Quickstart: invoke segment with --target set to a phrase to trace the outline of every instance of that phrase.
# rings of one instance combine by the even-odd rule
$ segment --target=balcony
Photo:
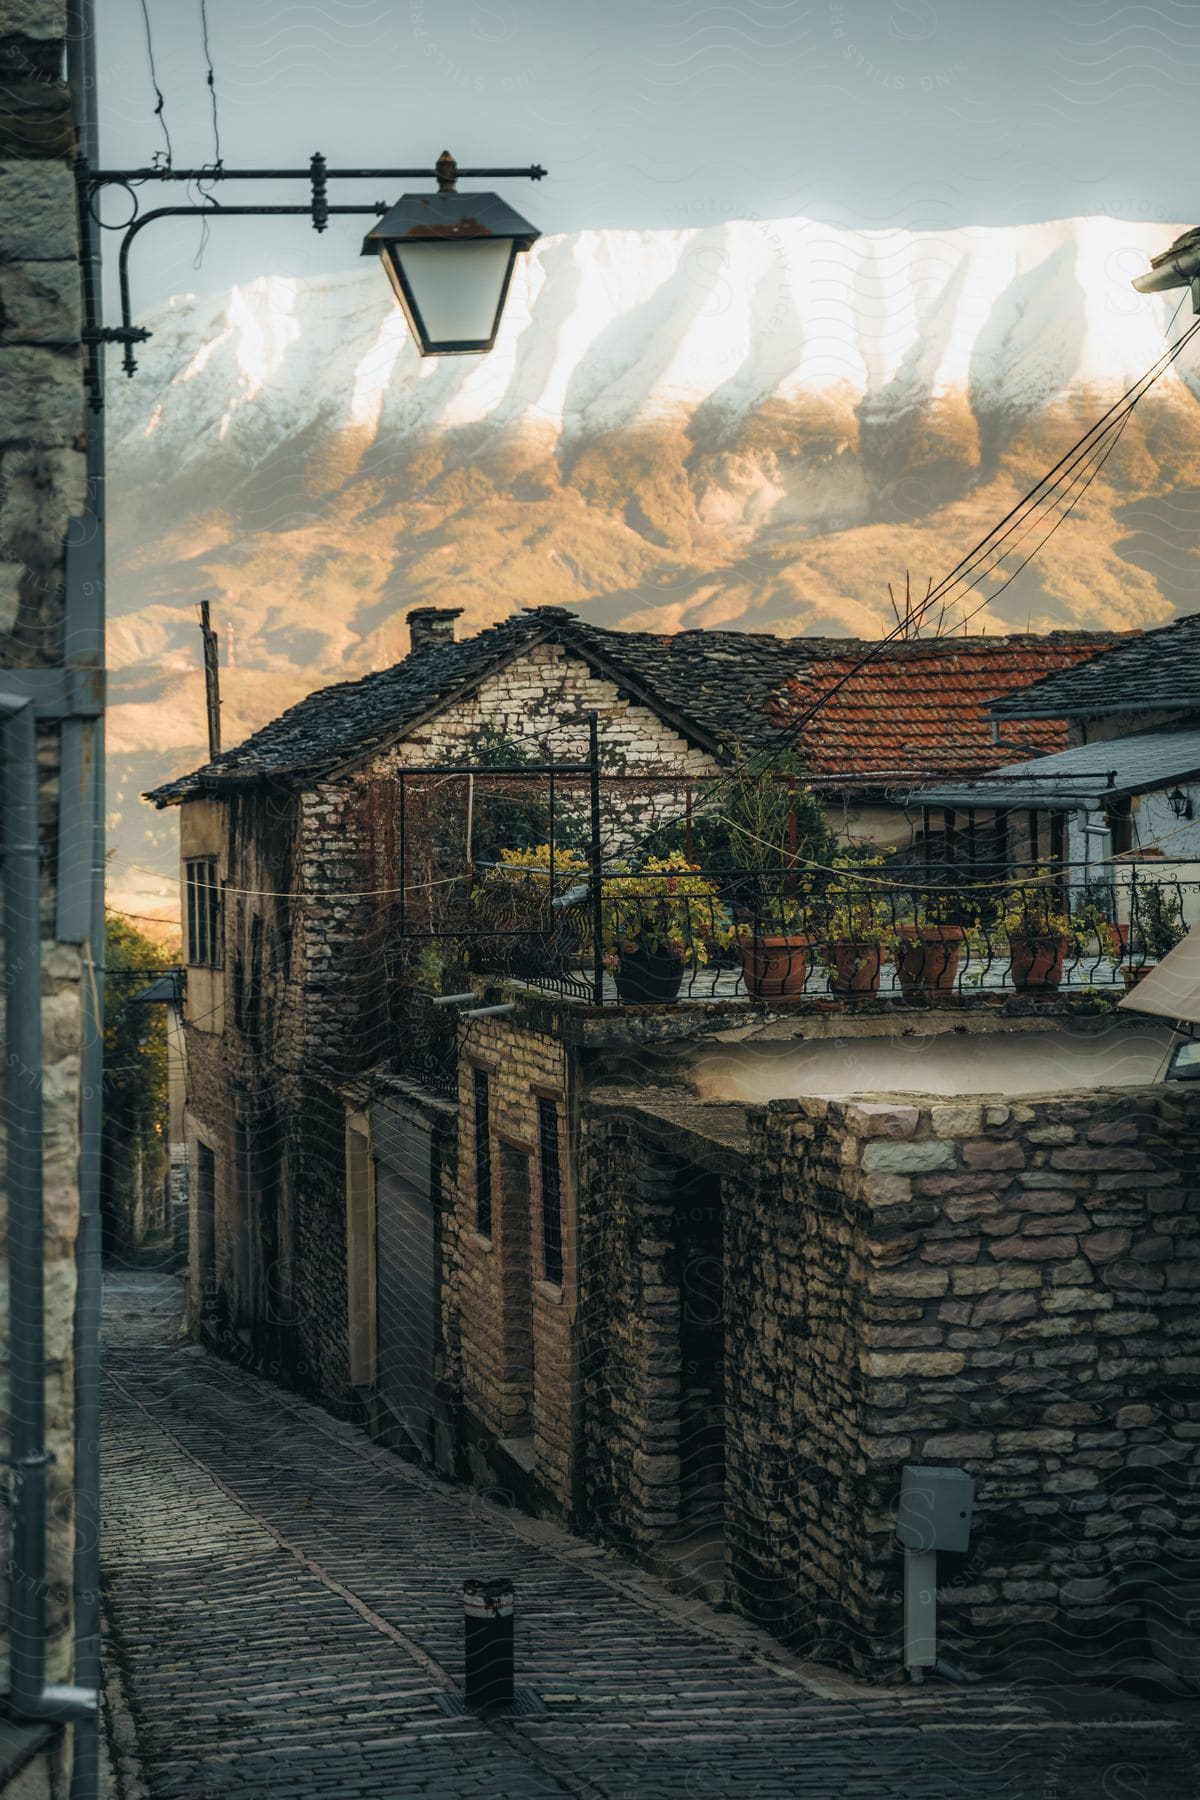
[[[444,908],[440,933],[426,932],[448,965],[546,990],[597,1007],[729,1002],[822,1008],[964,1006],[1020,995],[1032,1000],[1088,994],[1119,998],[1200,919],[1200,883],[1174,876],[1168,864],[1120,868],[1109,881],[1057,864],[994,879],[966,878],[961,865],[885,867],[876,859],[849,859],[819,871],[698,869],[677,852],[632,870],[611,865],[597,883],[590,878],[583,853],[557,852],[552,872],[545,851],[530,850],[475,871],[471,895],[452,920]]]

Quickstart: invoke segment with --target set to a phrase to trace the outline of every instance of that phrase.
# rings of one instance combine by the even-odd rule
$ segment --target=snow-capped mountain
[[[393,661],[407,649],[403,615],[413,604],[459,604],[468,631],[535,601],[574,606],[600,623],[872,634],[891,621],[887,581],[938,579],[1103,410],[1161,356],[1179,295],[1143,299],[1129,285],[1177,228],[1090,218],[1034,226],[924,234],[841,231],[803,219],[741,222],[695,231],[603,231],[546,239],[520,261],[500,339],[490,357],[420,361],[378,268],[348,252],[353,271],[338,279],[263,279],[219,297],[180,299],[151,317],[136,380],[110,376],[110,658],[116,674],[111,746],[124,765],[125,812],[151,757],[153,778],[192,762],[204,740],[194,600],[211,598],[224,652],[225,739],[229,743],[313,686]],[[1200,528],[1200,350],[1188,349],[1141,406],[1075,512],[1004,594],[969,621],[972,631],[1158,622],[1192,606]]]

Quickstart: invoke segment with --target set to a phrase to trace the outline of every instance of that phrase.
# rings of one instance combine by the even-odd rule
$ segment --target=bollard
[[[464,1693],[467,1706],[476,1710],[514,1703],[514,1591],[512,1581],[500,1579],[491,1581],[470,1580],[463,1585],[465,1647]]]

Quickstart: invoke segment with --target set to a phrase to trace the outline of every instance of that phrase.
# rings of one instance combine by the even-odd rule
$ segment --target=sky
[[[143,167],[170,145],[175,167],[205,166],[217,155],[202,29],[206,17],[221,153],[226,166],[301,166],[319,148],[332,166],[421,166],[449,147],[463,164],[546,165],[546,182],[495,184],[546,233],[601,227],[674,228],[801,215],[848,227],[923,229],[1032,222],[1082,213],[1182,223],[1200,208],[1187,125],[1200,69],[1200,5],[1181,0],[736,0],[267,0],[96,0],[102,159],[107,167]],[[155,223],[131,254],[135,312],[182,292],[209,292],[266,274],[302,275],[353,268],[363,234],[359,220],[335,221],[320,239],[303,219],[228,221],[207,230],[197,221]],[[340,184],[330,199],[393,199],[377,183]],[[128,195],[109,194],[104,218],[116,224],[129,214]],[[293,197],[240,184],[239,200]],[[147,47],[147,20],[163,110],[158,117]]]

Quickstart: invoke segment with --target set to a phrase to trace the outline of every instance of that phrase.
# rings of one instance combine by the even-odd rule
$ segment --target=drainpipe
[[[45,1353],[40,886],[38,836],[38,779],[34,707],[29,699],[0,691],[0,716],[4,729],[5,821],[4,866],[5,1018],[9,1075],[6,1140],[9,1219],[8,1262],[10,1333],[9,1462],[13,1472],[10,1618],[10,1707],[18,1716],[66,1721],[98,1718],[98,1690],[45,1683],[46,1469],[52,1459],[45,1440]]]
[[[79,793],[72,801],[80,808],[78,856],[90,876],[83,956],[79,1195],[80,1215],[76,1251],[74,1438],[75,1458],[74,1679],[83,1691],[98,1696],[102,1680],[100,1593],[100,1322],[102,1293],[100,1196],[104,1043],[105,848],[104,715],[80,724]],[[92,359],[92,403],[86,425],[87,499],[83,515],[70,523],[77,544],[88,546],[86,562],[68,555],[64,663],[100,671],[104,662],[105,530],[104,346],[88,346],[83,353]],[[100,161],[98,113],[95,0],[67,0],[68,81],[79,156],[93,169]],[[95,1703],[74,1731],[71,1800],[98,1800],[100,1778],[99,1708]],[[102,312],[101,234],[82,190],[78,209],[82,287],[94,297],[97,316]]]

